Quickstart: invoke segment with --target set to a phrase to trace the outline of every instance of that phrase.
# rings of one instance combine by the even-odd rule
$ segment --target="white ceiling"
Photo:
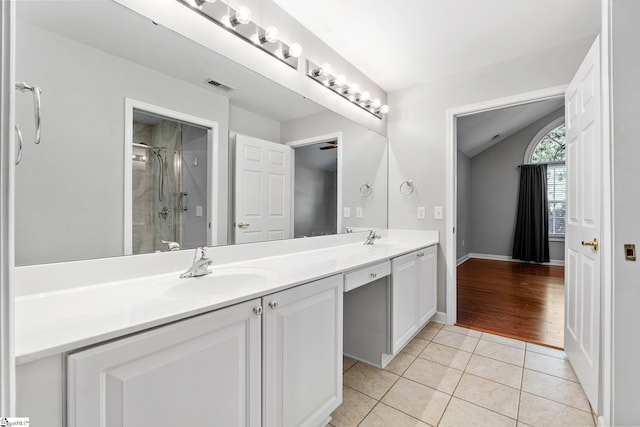
[[[479,113],[458,118],[457,123],[457,139],[458,149],[470,158],[505,139],[564,105],[564,98],[560,97],[552,99]]]
[[[600,0],[405,0],[401,1],[377,0],[323,0],[319,1],[273,0],[280,6],[388,92],[420,83],[471,70],[575,41],[595,37],[600,28]]]

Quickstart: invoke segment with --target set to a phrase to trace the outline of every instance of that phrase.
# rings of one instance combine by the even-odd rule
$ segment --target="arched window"
[[[565,233],[566,203],[566,172],[565,161],[566,157],[565,146],[565,127],[564,116],[553,121],[543,128],[532,140],[525,154],[525,163],[536,164],[547,164],[547,189],[549,208],[549,237],[564,237]]]

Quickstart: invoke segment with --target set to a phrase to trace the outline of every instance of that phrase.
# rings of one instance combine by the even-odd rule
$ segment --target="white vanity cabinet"
[[[261,300],[257,299],[146,332],[73,354],[68,357],[67,406],[67,425],[71,427],[188,425],[261,426],[261,318],[259,314]]]
[[[437,305],[437,297],[436,292],[437,280],[436,276],[437,260],[436,246],[432,246],[391,259],[392,299],[392,355],[398,353],[427,321],[435,314]]]
[[[183,425],[204,426],[321,426],[342,401],[342,322],[343,282],[342,275],[336,275],[139,334],[69,355],[67,363],[67,425],[71,427]]]
[[[263,298],[264,308],[263,322],[264,392],[264,427],[314,427],[326,425],[329,416],[342,402],[343,279],[341,274],[273,294]]]

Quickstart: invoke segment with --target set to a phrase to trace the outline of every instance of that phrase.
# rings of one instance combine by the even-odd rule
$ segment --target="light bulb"
[[[332,80],[331,82],[331,86],[333,86],[342,87],[346,82],[346,77],[343,75],[339,75],[339,76]]]
[[[355,83],[354,83],[350,85],[350,92],[353,93],[357,93],[359,90],[359,85]]]
[[[322,75],[327,75],[331,74],[331,68],[330,64],[326,63],[323,63],[320,67],[322,71]]]
[[[359,101],[368,101],[370,98],[370,93],[367,91],[363,91],[360,95]]]
[[[238,24],[248,24],[251,20],[251,12],[249,8],[245,6],[239,6],[236,10],[234,15],[230,20],[231,24],[234,26]]]
[[[300,44],[298,43],[293,43],[289,48],[288,55],[287,53],[286,57],[291,57],[296,58],[300,57],[300,56],[302,52],[302,48]]]
[[[389,111],[389,106],[385,104],[386,105],[382,105],[380,109],[380,113],[385,114],[387,114]]]
[[[265,30],[264,35],[260,38],[261,42],[265,42],[276,43],[279,39],[279,31],[276,27],[272,26],[268,26]]]
[[[381,101],[377,98],[372,101],[372,106],[376,109],[380,108],[381,104]]]

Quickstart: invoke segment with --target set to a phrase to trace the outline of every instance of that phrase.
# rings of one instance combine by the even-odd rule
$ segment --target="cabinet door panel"
[[[419,327],[421,327],[437,312],[437,247],[432,246],[418,252],[424,254],[419,258],[418,281]]]
[[[392,259],[392,349],[394,354],[398,352],[409,340],[417,332],[418,324],[418,304],[417,300],[418,292],[418,276],[419,258],[415,252]]]
[[[342,401],[342,318],[343,288],[341,276],[334,276],[265,297],[263,301],[265,309],[264,316],[264,399],[265,427],[318,426]]]
[[[260,318],[251,311],[260,301],[254,300],[98,347],[70,355],[68,361],[68,426],[107,426],[111,427],[151,425],[210,425],[259,426],[261,409]]]

